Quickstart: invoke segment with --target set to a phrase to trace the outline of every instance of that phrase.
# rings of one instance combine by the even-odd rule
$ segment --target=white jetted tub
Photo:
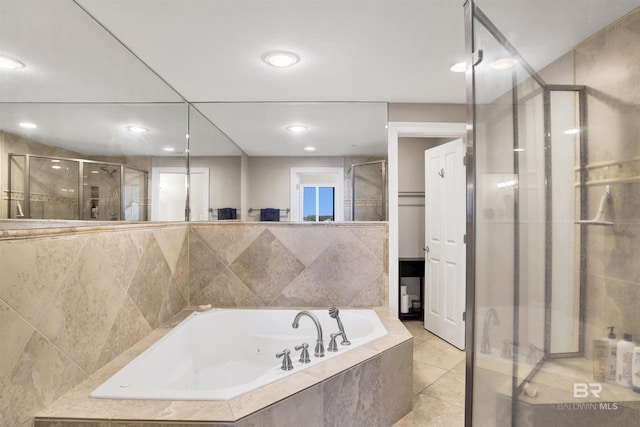
[[[91,393],[91,397],[118,399],[207,400],[227,400],[322,362],[387,334],[386,330],[373,310],[341,310],[339,314],[351,346],[341,345],[338,337],[338,352],[328,352],[330,334],[339,332],[337,321],[329,316],[328,310],[310,310],[319,320],[322,327],[325,350],[325,357],[314,357],[317,333],[315,324],[310,317],[302,316],[299,321],[299,328],[293,329],[292,324],[299,310],[243,309],[213,309],[205,312],[194,312],[166,335],[110,378]],[[293,370],[281,370],[282,358],[276,358],[276,354],[288,348],[293,365]],[[304,364],[298,361],[300,352],[293,349],[303,343],[307,343],[311,361]]]

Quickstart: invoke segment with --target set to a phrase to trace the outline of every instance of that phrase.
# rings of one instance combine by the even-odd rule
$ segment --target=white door
[[[175,167],[152,167],[152,221],[185,221],[185,212],[187,192],[187,176],[185,168]],[[191,192],[190,196],[191,221],[209,221],[209,168],[191,168],[190,173]]]
[[[463,318],[465,309],[466,261],[465,235],[466,231],[466,169],[464,165],[465,147],[463,141],[459,139],[425,151],[425,239],[424,324],[426,329],[461,349],[465,349],[465,322]]]

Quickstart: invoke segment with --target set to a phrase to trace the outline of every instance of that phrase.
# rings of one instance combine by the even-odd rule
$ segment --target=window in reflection
[[[303,198],[302,202],[303,208],[303,221],[309,222],[330,221],[335,221],[335,187],[309,186],[303,186]]]

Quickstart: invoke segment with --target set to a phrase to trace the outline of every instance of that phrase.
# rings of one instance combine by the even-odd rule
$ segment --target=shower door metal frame
[[[467,221],[466,228],[467,241],[466,266],[466,336],[465,381],[465,427],[472,427],[475,353],[475,325],[476,319],[475,270],[476,220],[475,216],[476,202],[476,148],[475,139],[476,135],[475,126],[476,121],[475,110],[475,76],[473,70],[475,60],[474,55],[475,51],[474,40],[474,15],[473,10],[475,6],[472,0],[465,0],[464,7],[465,33],[465,49],[467,64],[465,75],[466,85],[466,111],[467,131],[466,142],[467,146],[466,155]]]
[[[387,197],[388,189],[387,164],[387,160],[378,160],[374,161],[356,164],[352,164],[350,168],[352,173],[351,178],[351,221],[355,221],[355,168],[359,166],[364,166],[377,164],[381,164],[382,182],[382,203],[383,217],[381,221],[388,221],[388,208],[387,203],[388,195]]]

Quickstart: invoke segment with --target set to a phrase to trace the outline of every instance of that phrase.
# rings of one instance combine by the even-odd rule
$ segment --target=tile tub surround
[[[217,307],[266,305],[256,295],[271,295],[272,287],[250,289],[234,274],[234,269],[253,286],[255,274],[246,264],[257,253],[271,247],[273,251],[261,256],[278,256],[289,253],[303,266],[302,272],[277,295],[283,305],[293,306],[297,300],[306,301],[310,298],[305,292],[315,294],[319,301],[301,305],[309,306],[348,305],[341,303],[348,299],[355,306],[386,306],[388,239],[387,223],[279,224],[272,225],[235,223],[222,225],[174,223],[112,223],[79,221],[23,220],[0,220],[0,334],[3,340],[0,350],[0,426],[31,426],[34,414],[47,406],[188,305],[197,305],[191,299],[194,281],[207,290],[207,302]],[[276,264],[265,270],[271,286],[290,272]],[[378,273],[372,281],[362,280],[363,273],[355,266],[361,260]],[[297,238],[312,242],[305,248],[295,248]],[[189,257],[199,257],[201,264],[189,263]],[[204,238],[193,239],[194,229],[203,234]],[[315,288],[319,283],[328,283],[327,290]],[[329,271],[318,271],[326,265],[330,265]],[[240,258],[233,267],[228,267],[236,258]],[[343,255],[337,248],[351,253]],[[299,265],[292,261],[285,266]]]
[[[189,247],[190,304],[195,305],[213,303],[218,307],[255,306],[276,306],[280,307],[299,306],[327,307],[332,305],[371,307],[387,305],[388,279],[388,224],[383,222],[333,223],[306,224],[302,223],[275,223],[240,222],[227,224],[207,223],[194,223],[190,224]]]
[[[6,230],[0,236],[0,333],[2,340],[0,355],[0,426],[28,426],[36,412],[50,404],[187,306],[187,227],[183,224],[166,226],[134,225],[84,227],[61,229]]]
[[[89,397],[90,392],[165,334],[190,312],[184,312],[171,323],[158,329],[38,414],[35,421],[35,427],[75,427],[82,421],[88,425],[113,426],[126,425],[127,421],[137,426],[132,420],[145,421],[145,426],[218,425],[233,425],[242,426],[292,424],[311,426],[338,425],[345,420],[355,420],[353,425],[390,426],[412,409],[412,371],[413,337],[387,308],[377,308],[376,312],[387,330],[388,335],[312,367],[228,401],[171,401],[94,399]]]

